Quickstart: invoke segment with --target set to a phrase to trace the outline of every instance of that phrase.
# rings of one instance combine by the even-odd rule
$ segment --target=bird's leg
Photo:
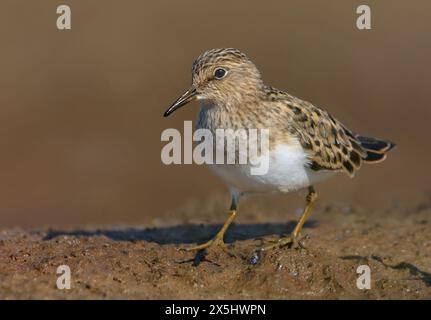
[[[223,226],[213,239],[212,239],[205,243],[189,248],[185,250],[190,251],[203,250],[213,246],[218,246],[225,247],[225,244],[223,239],[225,233],[235,218],[237,210],[236,207],[236,201],[235,197],[232,197],[232,201],[230,209],[230,214]]]
[[[309,192],[306,198],[306,204],[303,213],[301,217],[290,236],[286,237],[280,239],[276,244],[265,247],[260,250],[265,251],[277,247],[279,248],[288,245],[292,245],[297,244],[303,248],[302,244],[298,241],[298,237],[301,231],[304,224],[309,217],[313,208],[315,201],[317,198],[317,194],[312,186],[309,187]]]

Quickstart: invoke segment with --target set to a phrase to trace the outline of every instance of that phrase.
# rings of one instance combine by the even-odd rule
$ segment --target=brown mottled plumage
[[[205,244],[195,247],[195,249],[204,249],[216,243],[222,244],[224,233],[236,214],[236,205],[240,196],[245,193],[266,192],[287,192],[306,187],[310,188],[304,213],[290,237],[280,241],[279,246],[297,242],[297,237],[312,208],[316,195],[312,184],[330,176],[334,172],[344,172],[351,176],[360,168],[363,162],[379,162],[384,160],[388,151],[395,145],[388,141],[355,134],[324,110],[310,103],[264,84],[259,71],[245,54],[234,48],[208,50],[195,60],[192,67],[192,86],[165,113],[165,117],[194,99],[200,100],[201,106],[196,128],[210,129],[214,134],[217,129],[269,129],[270,135],[269,148],[272,155],[276,160],[276,171],[272,172],[272,176],[253,179],[241,173],[240,167],[214,166],[216,170],[231,187],[232,199],[231,216],[214,239]],[[280,164],[286,163],[291,166],[283,168]]]
[[[361,167],[362,161],[369,162],[376,162],[385,160],[387,150],[388,151],[395,146],[391,142],[379,139],[360,136],[354,134],[341,123],[324,110],[307,102],[292,96],[286,93],[270,87],[266,87],[266,94],[272,103],[282,102],[287,108],[283,109],[288,115],[287,129],[293,135],[298,138],[301,144],[308,154],[310,159],[310,167],[314,170],[328,170],[343,171],[351,176]]]

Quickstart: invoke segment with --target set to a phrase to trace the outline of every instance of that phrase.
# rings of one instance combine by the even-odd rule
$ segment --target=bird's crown
[[[233,48],[220,48],[208,50],[199,56],[194,62],[192,66],[193,75],[204,69],[211,66],[218,65],[228,65],[245,63],[250,61],[246,55],[237,49]]]

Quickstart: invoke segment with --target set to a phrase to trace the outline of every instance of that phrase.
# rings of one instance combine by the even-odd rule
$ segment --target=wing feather
[[[326,111],[308,102],[292,96],[287,93],[272,88],[268,91],[272,101],[279,100],[287,105],[288,119],[288,129],[290,133],[296,136],[303,147],[309,155],[310,162],[309,167],[314,170],[330,170],[346,172],[349,176],[353,176],[355,171],[359,169],[367,153],[361,146],[355,135],[340,122],[333,117]]]

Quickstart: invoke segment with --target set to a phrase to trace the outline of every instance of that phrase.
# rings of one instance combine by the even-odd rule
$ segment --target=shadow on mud
[[[431,273],[422,270],[410,263],[405,262],[401,262],[395,265],[390,265],[384,262],[382,258],[373,254],[369,257],[363,256],[352,255],[350,256],[339,257],[344,260],[364,260],[362,261],[374,260],[380,263],[385,267],[390,268],[396,270],[406,270],[413,276],[418,278],[416,279],[423,281],[427,287],[431,287]]]
[[[131,228],[111,229],[81,230],[71,231],[51,230],[46,233],[44,240],[50,240],[59,236],[73,236],[80,237],[105,236],[115,241],[143,241],[154,242],[160,244],[187,244],[204,242],[210,239],[215,235],[222,225],[218,224],[208,225],[200,225],[187,224],[170,227],[152,228]],[[290,233],[294,227],[297,221],[291,221],[285,224],[277,223],[255,224],[233,224],[228,230],[225,236],[225,242],[230,243],[240,240],[246,240],[259,238],[271,235],[282,235]],[[316,221],[308,221],[303,228],[312,228],[316,226]]]

